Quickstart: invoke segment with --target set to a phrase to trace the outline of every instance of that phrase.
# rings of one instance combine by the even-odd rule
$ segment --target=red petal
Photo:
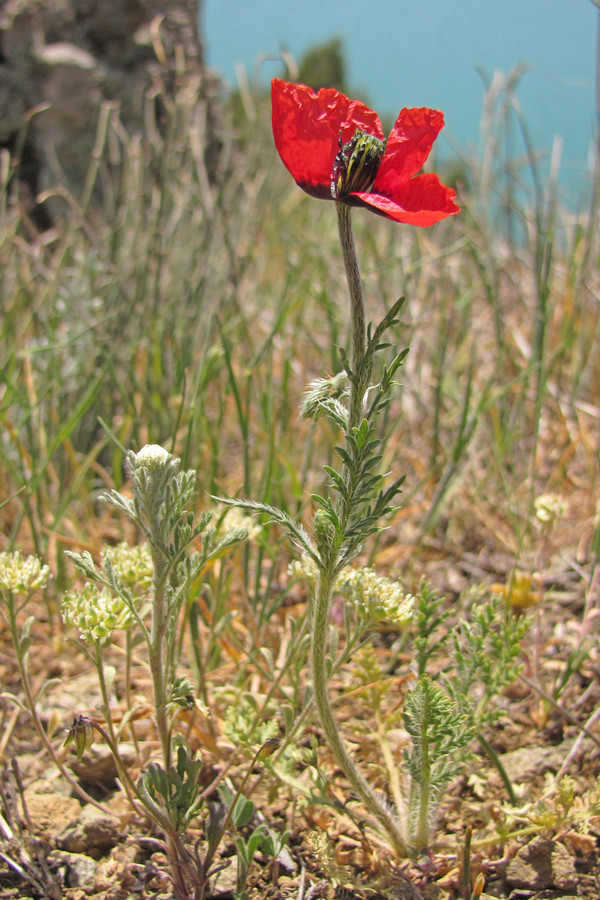
[[[455,191],[441,183],[436,175],[428,173],[412,178],[398,188],[392,198],[378,193],[369,193],[363,192],[350,195],[358,200],[360,205],[366,206],[376,213],[397,222],[425,226],[429,226],[446,217],[458,213],[460,209],[453,201],[456,196]]]
[[[343,94],[333,89],[323,88],[317,93],[305,85],[288,83],[278,79],[272,79],[272,122],[275,144],[285,166],[300,186],[314,196],[331,199],[330,188],[332,168],[339,146],[339,133],[342,129],[342,141],[346,142],[353,135],[356,128],[360,128],[377,137],[384,138],[378,115],[359,101],[350,100]]]
[[[429,155],[433,144],[444,123],[443,113],[427,108],[414,108],[401,110],[387,141],[385,154],[380,166],[372,190],[387,196],[394,196],[400,185],[419,172]]]

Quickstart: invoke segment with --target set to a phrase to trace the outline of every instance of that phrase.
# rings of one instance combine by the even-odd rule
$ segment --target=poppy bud
[[[350,193],[368,191],[374,182],[379,166],[385,152],[386,142],[360,129],[356,129],[353,138],[342,146],[341,139],[341,131],[339,141],[340,149],[335,159],[332,172],[331,187],[331,192],[333,199],[338,200]]]

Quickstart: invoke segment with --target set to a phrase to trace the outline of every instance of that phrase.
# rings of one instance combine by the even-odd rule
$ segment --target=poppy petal
[[[331,199],[330,187],[333,164],[339,149],[339,134],[341,129],[342,143],[352,137],[357,127],[379,138],[383,138],[383,132],[377,114],[361,102],[348,99],[345,95],[333,89],[323,88],[316,93],[308,86],[272,79],[272,122],[275,144],[283,163],[299,185],[307,192],[317,197]]]
[[[376,213],[397,222],[425,226],[429,226],[446,217],[458,213],[460,208],[453,202],[456,195],[454,190],[442,184],[436,175],[428,173],[413,178],[399,187],[392,197],[377,193],[363,192],[351,195],[352,201],[359,205],[369,208]]]
[[[394,196],[400,184],[407,181],[421,170],[431,151],[432,146],[444,123],[443,114],[439,111],[426,108],[414,108],[401,110],[387,141],[385,154],[378,171],[372,190],[387,196]]]

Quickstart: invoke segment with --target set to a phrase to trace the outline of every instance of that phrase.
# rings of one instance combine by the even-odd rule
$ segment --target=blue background
[[[595,129],[595,78],[598,11],[590,0],[377,0],[261,0],[205,0],[203,27],[209,64],[231,84],[236,85],[235,63],[242,63],[250,79],[257,74],[266,85],[271,77],[284,72],[280,63],[259,58],[286,49],[298,60],[308,48],[337,36],[344,40],[347,79],[355,96],[364,99],[381,114],[393,118],[402,106],[430,106],[444,110],[446,151],[478,148],[484,91],[480,68],[490,80],[497,68],[508,74],[518,63],[528,64],[516,94],[534,145],[549,158],[555,135],[563,139],[560,181],[565,199],[575,203],[591,190],[589,174]]]

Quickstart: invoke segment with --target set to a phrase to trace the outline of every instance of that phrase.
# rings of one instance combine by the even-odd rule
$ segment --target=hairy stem
[[[369,371],[365,371],[366,341],[366,332],[364,298],[351,224],[351,207],[338,202],[336,206],[339,238],[346,272],[351,304],[352,340],[351,366],[352,370],[349,427],[349,431],[360,424],[365,394],[368,386]]]
[[[390,787],[390,792],[392,796],[401,820],[406,818],[406,803],[399,774],[399,770],[386,735],[384,725],[381,718],[381,713],[376,714],[377,731],[375,736],[379,744],[388,774]]]
[[[408,854],[408,847],[399,823],[378,798],[373,790],[364,778],[348,753],[334,717],[329,697],[326,657],[327,634],[332,597],[335,584],[335,567],[331,565],[319,574],[312,610],[311,635],[311,663],[314,697],[324,734],[338,764],[352,787],[360,797],[368,811],[373,815],[384,829],[398,856],[405,858]]]
[[[431,766],[429,756],[429,743],[427,725],[421,729],[420,741],[421,745],[420,752],[421,759],[419,793],[419,801],[415,845],[418,850],[423,850],[428,846],[429,838],[429,824],[431,781]],[[424,720],[427,721],[428,715]]]
[[[337,533],[330,546],[321,546],[321,560],[314,598],[311,609],[311,670],[315,703],[325,736],[338,764],[352,787],[359,796],[367,809],[383,829],[398,856],[403,858],[408,855],[407,839],[403,831],[406,827],[406,821],[400,823],[395,816],[377,796],[357,767],[347,750],[333,713],[328,691],[327,650],[327,635],[333,594],[337,576],[343,564],[345,542],[353,505],[352,472],[346,468],[347,495],[340,496],[337,509]],[[352,349],[349,374],[351,386],[349,415],[347,425],[347,435],[351,435],[359,426],[363,418],[364,401],[371,376],[372,354],[368,354],[363,292],[351,226],[351,211],[347,205],[336,203],[339,236],[350,294],[352,323],[351,330]]]
[[[114,744],[117,745],[117,740],[111,713],[109,693],[104,670],[102,646],[101,641],[97,640],[95,644],[94,653],[95,662],[102,699],[102,705],[101,710],[103,715],[111,738]]]
[[[171,753],[164,666],[164,640],[166,625],[166,587],[165,580],[161,573],[164,567],[164,563],[159,553],[152,547],[152,553],[155,569],[155,577],[153,603],[152,623],[149,646],[149,662],[153,683],[155,712],[157,729],[161,746],[164,766],[167,771],[171,763]]]
[[[131,689],[132,645],[131,631],[127,628],[126,635],[126,652],[125,675],[125,692],[127,708],[129,710],[133,709],[133,698]],[[129,729],[136,752],[139,754],[139,745],[135,729],[133,718],[129,723]]]

